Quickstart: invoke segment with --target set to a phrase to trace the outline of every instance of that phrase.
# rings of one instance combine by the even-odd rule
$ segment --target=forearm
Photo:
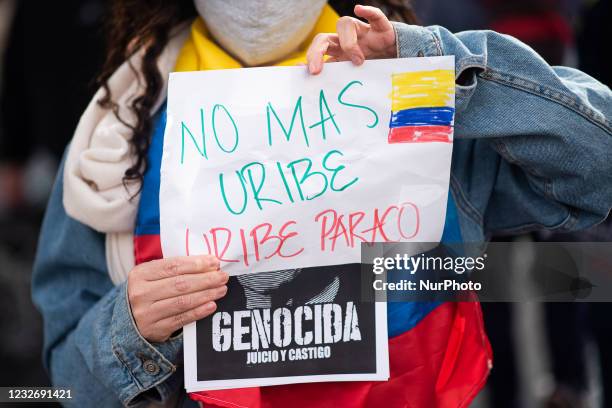
[[[103,406],[117,405],[120,401],[123,405],[137,406],[154,401],[167,401],[175,396],[181,387],[181,374],[177,372],[177,364],[181,357],[182,339],[176,338],[161,344],[152,345],[139,335],[129,312],[125,291],[125,283],[110,291],[83,315],[77,326],[50,350],[49,369],[54,385],[74,389],[73,395],[75,406],[85,406],[92,401],[92,395],[88,390],[95,389],[95,399],[104,398],[98,405]]]
[[[114,287],[107,273],[103,235],[67,216],[62,204],[62,186],[61,179],[56,184],[49,202],[42,229],[33,274],[33,298],[43,317],[45,341],[44,348],[44,359],[54,385],[68,387],[74,390],[74,406],[88,406],[94,401],[104,406],[116,404],[139,404],[150,399],[167,400],[180,388],[180,375],[176,367],[181,358],[182,338],[176,338],[162,344],[152,344],[143,339],[136,328],[127,300],[126,284]]]
[[[585,74],[569,68],[551,67],[531,49],[514,38],[489,31],[475,31],[453,34],[441,27],[418,27],[395,23],[399,57],[454,55],[456,60],[456,100],[454,174],[458,179],[490,182],[492,190],[482,216],[486,228],[490,230],[522,230],[530,224],[557,228],[576,229],[587,227],[603,219],[612,205],[612,124],[612,94],[608,88]],[[501,160],[492,158],[487,149],[493,149]],[[483,173],[490,174],[493,179],[484,180]]]

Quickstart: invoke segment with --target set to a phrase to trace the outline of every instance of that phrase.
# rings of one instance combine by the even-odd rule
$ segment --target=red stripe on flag
[[[250,408],[281,407],[304,408],[311,407],[374,408],[382,407],[393,408],[418,407],[457,408],[467,407],[485,384],[491,365],[491,349],[484,331],[479,302],[463,302],[459,303],[445,303],[437,307],[412,329],[389,340],[390,380],[381,382],[341,382],[311,383],[200,392],[190,394],[191,398],[202,403],[203,407]]]
[[[390,128],[388,138],[388,144],[397,143],[409,143],[432,142],[444,142],[448,143],[452,142],[451,138],[452,128],[451,126],[424,126],[407,126]]]
[[[160,239],[160,236],[156,234],[149,234],[145,235],[134,235],[134,246],[135,262],[137,265],[141,263],[163,258]]]

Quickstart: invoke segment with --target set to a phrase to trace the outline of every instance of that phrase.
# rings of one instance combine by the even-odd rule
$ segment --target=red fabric
[[[156,234],[152,234],[148,235],[134,235],[134,246],[135,262],[137,265],[141,263],[163,258],[161,246],[160,236]]]
[[[345,382],[300,384],[192,393],[190,398],[202,402],[205,407],[239,407],[260,408],[283,407],[300,408],[304,407],[357,408],[433,407],[452,408],[467,407],[484,385],[491,366],[492,352],[484,330],[480,306],[478,302],[445,303],[436,308],[412,329],[389,340],[390,370],[390,380],[385,382]]]
[[[389,340],[390,378],[387,382],[343,382],[298,384],[202,392],[189,394],[191,398],[202,403],[206,407],[251,408],[273,408],[277,407],[304,408],[318,407],[343,408],[413,407],[466,408],[485,384],[492,361],[492,352],[484,330],[479,302],[463,302],[458,303],[445,303],[437,307],[412,329]],[[134,238],[136,259],[138,263],[161,258],[161,247],[159,235],[141,235]]]

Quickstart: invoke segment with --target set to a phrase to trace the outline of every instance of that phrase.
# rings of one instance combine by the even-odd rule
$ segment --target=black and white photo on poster
[[[386,304],[382,302],[363,301],[359,264],[288,270],[231,276],[228,285],[228,294],[218,302],[217,310],[213,315],[185,328],[185,351],[186,389],[190,391],[323,381],[384,380],[388,379],[388,369],[386,317]]]

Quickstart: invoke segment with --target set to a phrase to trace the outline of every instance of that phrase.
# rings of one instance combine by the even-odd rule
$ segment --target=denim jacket
[[[501,232],[515,233],[541,227],[556,230],[573,230],[588,227],[604,219],[612,206],[612,96],[609,88],[575,69],[549,66],[532,50],[513,38],[488,31],[472,31],[454,34],[441,27],[419,27],[396,23],[398,56],[405,57],[455,55],[457,79],[455,137],[451,177],[451,192],[458,209],[459,220],[464,241],[485,242],[489,234]],[[43,224],[33,275],[33,297],[44,318],[44,362],[55,386],[72,388],[73,400],[66,405],[85,406],[144,405],[156,401],[165,403],[179,395],[183,404],[189,404],[182,391],[182,337],[178,336],[163,343],[150,343],[139,334],[128,304],[125,283],[115,287],[108,276],[103,235],[67,216],[62,204],[62,180],[58,177]]]

